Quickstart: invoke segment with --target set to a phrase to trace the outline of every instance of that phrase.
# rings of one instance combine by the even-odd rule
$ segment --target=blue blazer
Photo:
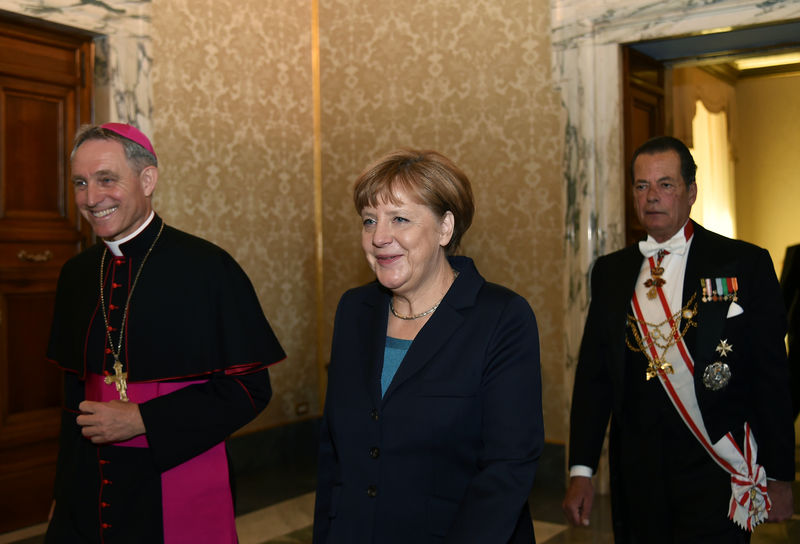
[[[314,543],[370,543],[534,543],[533,529],[527,503],[543,441],[538,330],[533,312],[525,299],[505,288],[484,281],[468,257],[450,257],[450,264],[460,273],[434,314],[418,333],[383,398],[380,392],[380,379],[388,320],[390,292],[375,282],[344,293],[336,314],[325,410],[323,416],[314,527]]]

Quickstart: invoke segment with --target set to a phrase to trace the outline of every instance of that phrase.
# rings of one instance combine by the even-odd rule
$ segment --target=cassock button
[[[378,411],[375,409],[374,409],[370,411],[370,416],[374,421],[378,421],[379,417]]]
[[[369,485],[367,488],[366,492],[369,498],[374,498],[377,496],[377,487],[374,485]]]
[[[379,458],[380,452],[380,451],[378,447],[374,447],[370,448],[369,453],[370,458],[375,459]]]

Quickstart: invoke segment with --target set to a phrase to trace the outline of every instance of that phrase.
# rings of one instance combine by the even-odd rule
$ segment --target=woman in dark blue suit
[[[450,160],[436,152],[403,150],[381,157],[360,176],[354,188],[354,203],[363,223],[362,246],[378,281],[347,291],[340,300],[336,316],[320,449],[313,542],[350,544],[371,543],[531,543],[535,540],[527,501],[543,441],[538,333],[534,315],[525,299],[506,288],[484,281],[469,258],[452,256],[472,219],[474,208],[469,180]]]

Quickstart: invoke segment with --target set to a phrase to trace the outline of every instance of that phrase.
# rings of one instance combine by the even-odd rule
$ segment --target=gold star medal
[[[728,344],[726,339],[722,339],[716,349],[716,350],[720,355],[722,357],[726,357],[728,353],[733,350],[733,346],[730,344]]]

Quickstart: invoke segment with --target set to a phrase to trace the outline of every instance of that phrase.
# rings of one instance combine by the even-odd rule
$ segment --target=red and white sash
[[[666,317],[675,335],[675,349],[671,346],[663,356],[672,366],[675,374],[668,374],[663,371],[658,372],[659,379],[674,406],[689,429],[715,462],[730,474],[732,492],[729,508],[729,518],[745,530],[752,531],[755,526],[767,519],[771,503],[767,493],[767,479],[764,468],[757,464],[757,446],[747,421],[744,426],[744,452],[739,448],[730,432],[712,445],[704,424],[695,393],[694,380],[694,363],[672,318],[673,314],[662,289],[657,289],[661,308],[656,304],[648,304],[646,316],[634,291],[632,303],[642,338],[648,338],[647,322],[654,323],[660,322]],[[655,345],[650,341],[649,349],[651,358],[659,358]]]

